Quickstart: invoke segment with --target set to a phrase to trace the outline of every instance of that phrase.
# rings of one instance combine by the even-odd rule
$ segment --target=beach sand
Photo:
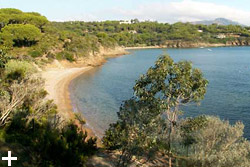
[[[48,93],[47,99],[51,99],[55,101],[54,102],[58,107],[59,115],[63,117],[64,119],[69,120],[74,120],[74,117],[75,118],[73,109],[71,103],[69,88],[70,82],[75,78],[86,72],[93,68],[94,67],[88,66],[85,67],[73,68],[58,67],[54,68],[49,68],[41,72],[42,77],[45,79],[45,88]],[[85,129],[88,133],[90,137],[96,137],[92,130],[86,127]]]

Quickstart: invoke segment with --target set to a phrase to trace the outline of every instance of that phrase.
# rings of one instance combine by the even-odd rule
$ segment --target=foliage
[[[156,61],[155,66],[150,68],[145,75],[142,76],[136,83],[134,89],[136,97],[141,101],[145,103],[153,103],[158,112],[155,118],[160,117],[167,116],[164,120],[166,125],[164,127],[167,127],[165,134],[167,134],[166,140],[168,140],[167,147],[169,155],[169,162],[171,165],[171,155],[172,150],[171,145],[172,141],[172,132],[173,132],[178,120],[178,117],[181,113],[180,106],[190,103],[199,103],[203,99],[206,92],[206,87],[208,82],[203,76],[201,71],[197,69],[193,69],[191,63],[186,61],[182,61],[175,64],[172,59],[168,56],[162,56]],[[163,127],[161,130],[161,132],[165,130]]]
[[[36,70],[34,66],[28,62],[25,61],[11,60],[7,63],[6,62],[5,69],[5,74],[7,78],[17,79],[21,77],[21,78],[25,78],[26,76],[30,75],[35,72],[36,72]]]
[[[75,59],[73,55],[72,54],[72,53],[66,51],[62,51],[62,52],[57,53],[56,58],[59,60],[65,59],[71,62],[73,62]]]
[[[39,57],[42,56],[43,53],[41,51],[37,50],[32,50],[28,52],[33,58]]]
[[[12,120],[13,115],[15,111],[23,107],[29,107],[33,111],[30,116],[29,119],[35,118],[38,120],[42,119],[44,114],[51,113],[55,113],[54,104],[44,99],[47,93],[43,90],[44,82],[40,78],[36,76],[31,74],[30,71],[26,73],[21,70],[16,72],[14,71],[4,77],[1,84],[1,88],[2,94],[0,97],[0,126],[4,126]]]
[[[99,51],[98,47],[99,49],[97,38],[93,37],[85,36],[87,37],[79,37],[74,35],[70,38],[72,39],[68,42],[65,42],[64,46],[65,50],[65,51],[69,52],[75,56],[77,58],[90,56],[88,55],[90,54],[92,53],[94,56],[96,52]]]
[[[243,136],[244,125],[240,122],[238,122],[234,125],[230,125],[229,121],[223,121],[216,117],[208,116],[204,116],[185,120],[181,123],[182,132],[186,133],[196,141],[188,144],[189,148],[187,152],[183,149],[177,145],[176,150],[178,150],[178,154],[183,156],[187,156],[186,160],[181,159],[179,163],[184,163],[188,166],[196,167],[200,166],[205,167],[209,166],[222,167],[226,166],[229,167],[233,167],[237,166],[241,167],[245,167],[249,166],[250,162],[250,142],[246,140]],[[185,134],[180,140],[186,140]],[[186,148],[187,145],[184,143]]]
[[[28,12],[26,13],[21,11],[17,9],[7,8],[2,8],[4,9],[0,9],[1,26],[0,29],[5,26],[9,24],[30,24],[34,25],[40,29],[42,30],[43,26],[47,24],[48,22],[47,18],[43,16],[42,16],[38,13],[32,12]]]
[[[206,117],[207,116],[199,116],[195,118],[187,118],[186,120],[181,123],[180,128],[181,132],[181,136],[183,140],[183,144],[187,149],[187,154],[188,156],[188,152],[189,146],[197,142],[198,139],[195,138],[193,134],[193,133],[199,129],[201,129],[207,126],[208,121]]]
[[[29,166],[58,166],[62,167],[73,166],[83,166],[86,161],[88,156],[94,155],[96,148],[96,140],[91,138],[87,140],[87,133],[79,132],[77,126],[71,123],[64,125],[62,129],[54,128],[55,124],[45,119],[41,124],[33,120],[27,124],[28,120],[26,118],[27,111],[18,111],[13,120],[5,129],[5,139],[7,143],[13,143],[21,145],[28,151],[24,151],[21,156],[22,158],[27,159],[27,163],[29,163]]]
[[[11,57],[7,55],[5,50],[1,49],[0,50],[0,69],[4,69],[6,64],[11,58]]]
[[[117,166],[128,166],[132,161],[133,156],[136,156],[137,159],[146,158],[148,162],[150,160],[154,160],[156,151],[159,150],[158,140],[159,130],[159,123],[162,121],[158,119],[154,119],[155,113],[158,112],[151,108],[147,105],[133,99],[125,101],[120,110],[118,114],[119,120],[117,123],[111,124],[109,129],[105,133],[103,140],[103,144],[107,147],[107,149],[113,150],[117,150],[117,149],[121,151],[121,153]]]
[[[229,41],[232,34],[240,36],[238,37],[233,37],[233,40],[237,40],[238,38],[243,40],[249,40],[249,32],[247,27],[243,27],[235,25],[224,26],[218,25],[193,25],[189,23],[183,23],[179,22],[171,25],[166,23],[161,23],[145,21],[146,22],[140,22],[137,20],[130,24],[121,24],[117,21],[91,22],[78,22],[80,21],[73,22],[53,23],[53,25],[59,30],[77,33],[79,35],[83,35],[87,34],[96,35],[101,43],[104,44],[109,41],[109,37],[113,40],[119,45],[128,46],[144,46],[165,45],[171,41],[188,41],[192,43],[200,42],[209,43],[214,40],[214,43],[224,43],[222,40],[217,38],[217,34],[224,33],[227,37],[223,40]]]
[[[40,39],[41,35],[41,33],[39,29],[32,25],[26,24],[27,25],[17,24],[12,24],[14,25],[9,25],[4,27],[0,35],[3,40],[4,40],[3,44],[7,46],[29,46],[33,45]]]

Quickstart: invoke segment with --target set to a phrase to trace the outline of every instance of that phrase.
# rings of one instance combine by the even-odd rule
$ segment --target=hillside
[[[54,59],[61,60],[65,60],[72,62],[79,60],[84,61],[89,64],[88,59],[92,62],[94,57],[100,55],[103,50],[111,50],[118,47],[140,47],[155,46],[175,48],[188,47],[215,46],[250,45],[250,28],[240,26],[235,23],[225,19],[217,19],[214,21],[220,25],[195,25],[188,23],[177,23],[173,24],[152,22],[143,22],[135,21],[130,24],[125,24],[121,22],[117,21],[91,22],[76,21],[72,22],[51,22],[45,17],[38,13],[30,12],[23,12],[17,9],[0,9],[0,18],[2,21],[0,28],[0,46],[7,48],[12,55],[23,59],[32,60],[40,66],[53,62]],[[225,27],[224,24],[232,24]],[[93,63],[94,66],[99,63]]]

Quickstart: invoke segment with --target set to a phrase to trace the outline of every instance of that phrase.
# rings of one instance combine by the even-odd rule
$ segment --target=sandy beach
[[[45,88],[48,93],[47,99],[53,99],[55,104],[58,106],[59,115],[63,117],[68,120],[72,119],[73,121],[74,117],[74,114],[73,109],[71,103],[69,88],[69,85],[72,80],[87,71],[93,68],[94,67],[88,66],[84,67],[74,68],[63,68],[65,67],[57,68],[59,67],[54,68],[50,68],[45,70],[41,72],[42,77],[45,79]],[[86,130],[91,137],[94,137],[95,135],[90,128],[86,128]]]
[[[99,66],[106,62],[106,58],[110,58],[120,56],[129,53],[122,48],[118,47],[117,48],[108,50],[100,49],[100,53],[94,57],[91,57],[86,60],[80,61],[78,63],[60,62],[56,60],[51,64],[48,65],[44,70],[40,70],[42,76],[45,80],[45,88],[48,93],[47,98],[54,100],[54,102],[58,107],[58,112],[61,116],[67,120],[74,120],[75,117],[70,97],[69,86],[72,80],[84,73],[94,68],[94,66]],[[89,128],[85,126],[85,129],[91,137],[96,137],[93,131]]]

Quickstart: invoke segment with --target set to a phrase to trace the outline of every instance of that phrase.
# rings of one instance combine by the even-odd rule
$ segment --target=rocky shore
[[[199,42],[187,41],[177,40],[173,40],[165,41],[167,42],[163,45],[151,46],[145,46],[129,47],[124,48],[129,50],[132,49],[144,49],[161,48],[191,48],[208,47],[220,47],[237,46],[250,46],[250,40],[246,40],[238,39],[236,40],[227,41],[224,43],[217,43]]]

